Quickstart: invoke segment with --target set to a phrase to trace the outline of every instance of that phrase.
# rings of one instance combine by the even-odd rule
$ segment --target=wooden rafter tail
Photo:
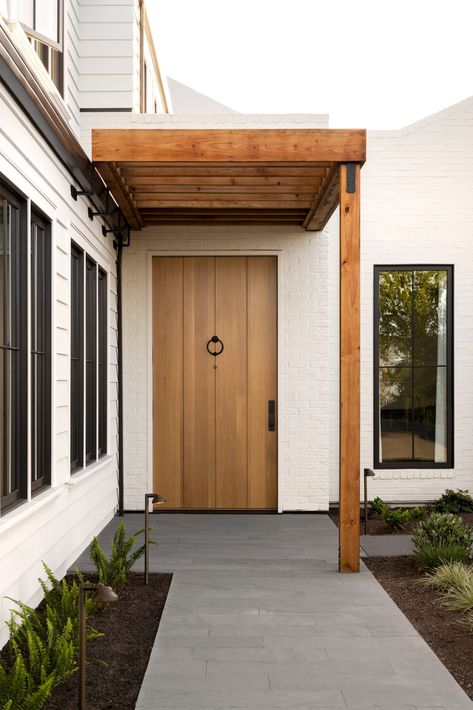
[[[304,221],[303,226],[307,231],[319,231],[323,230],[339,203],[340,193],[340,177],[339,179],[340,168],[338,163],[334,163],[328,171],[327,175],[321,187],[314,200],[313,204]]]
[[[132,229],[139,230],[145,225],[137,206],[130,191],[120,173],[119,169],[115,163],[102,163],[98,162],[95,166],[109,188],[111,193],[127,219]]]

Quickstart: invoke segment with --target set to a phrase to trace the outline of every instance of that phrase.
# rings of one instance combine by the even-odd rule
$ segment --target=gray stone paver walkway
[[[408,555],[413,554],[412,535],[372,535],[362,536],[360,541],[362,550],[367,556],[389,556]]]
[[[473,704],[366,568],[358,575],[337,574],[337,530],[326,515],[197,515],[166,514],[153,516],[154,534],[160,546],[152,546],[152,571],[174,571],[172,585],[136,707],[140,710],[215,710],[275,708],[290,710],[329,710],[341,708],[355,710],[471,710]],[[141,516],[129,515],[125,518],[129,532],[141,526]],[[115,519],[102,536],[107,545],[119,520]],[[81,567],[87,567],[87,557],[80,560]]]

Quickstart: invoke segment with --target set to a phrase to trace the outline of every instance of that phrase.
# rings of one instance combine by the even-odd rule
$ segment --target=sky
[[[399,128],[473,95],[473,0],[292,0],[147,0],[147,7],[162,72],[183,83],[242,113],[329,113],[331,127]]]

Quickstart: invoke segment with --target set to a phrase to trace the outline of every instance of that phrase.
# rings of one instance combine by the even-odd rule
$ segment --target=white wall
[[[4,89],[0,85],[0,174],[13,184],[50,218],[52,225],[52,286],[53,308],[52,407],[52,483],[49,489],[0,518],[0,646],[6,639],[5,620],[9,603],[4,596],[18,598],[27,603],[35,603],[39,598],[37,578],[42,574],[41,560],[45,560],[60,577],[93,537],[113,515],[117,500],[117,337],[115,253],[110,240],[102,238],[100,221],[91,222],[87,215],[87,203],[80,198],[76,204],[70,196],[70,177],[35,131]],[[70,266],[70,249],[71,239],[77,242],[108,272],[109,294],[109,380],[108,455],[98,463],[71,477],[69,460],[70,396],[69,368],[70,348],[69,322]]]
[[[377,470],[375,479],[370,481],[370,493],[391,500],[423,500],[435,498],[447,487],[473,488],[473,382],[472,373],[473,351],[473,198],[473,97],[400,131],[368,132],[367,160],[361,174],[361,246],[361,360],[362,364],[361,383],[361,467],[373,466],[373,265],[378,264],[411,264],[433,263],[454,265],[454,319],[455,469],[429,469]],[[335,286],[331,291],[331,342],[333,366],[331,380],[331,458],[330,499],[338,500],[338,450],[336,446],[338,421],[338,393],[335,358],[338,347],[338,292]],[[337,244],[334,239],[330,256],[331,274],[335,274]]]

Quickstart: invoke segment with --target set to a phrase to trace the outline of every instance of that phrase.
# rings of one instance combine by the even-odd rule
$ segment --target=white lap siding
[[[110,238],[102,238],[100,220],[90,221],[87,215],[87,203],[82,197],[75,203],[70,196],[70,176],[10,97],[0,86],[0,174],[33,202],[51,221],[52,243],[52,297],[53,303],[52,342],[52,457],[51,486],[33,499],[0,517],[0,645],[7,637],[5,623],[11,603],[4,597],[9,596],[34,605],[41,598],[37,579],[42,573],[42,559],[60,576],[114,513],[117,501],[117,350],[116,255]],[[108,274],[108,358],[109,362],[108,433],[108,454],[98,463],[71,477],[69,458],[70,416],[70,257],[71,239],[85,250]]]

